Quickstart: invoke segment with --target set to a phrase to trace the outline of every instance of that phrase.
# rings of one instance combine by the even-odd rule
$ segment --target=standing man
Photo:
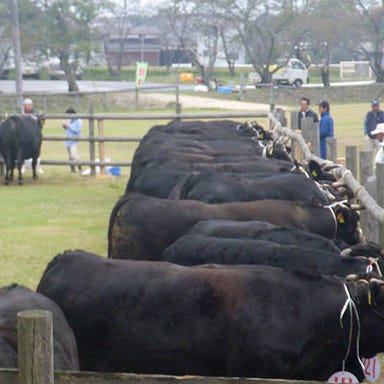
[[[324,100],[318,104],[319,112],[321,118],[319,126],[320,136],[320,154],[321,158],[326,159],[327,157],[327,140],[326,142],[327,137],[334,137],[334,122],[330,114],[330,105],[328,101]]]
[[[373,99],[371,103],[371,111],[367,112],[364,121],[364,128],[365,146],[365,150],[373,152],[373,155],[375,155],[377,150],[379,149],[378,140],[372,132],[376,129],[377,124],[384,123],[384,112],[380,108],[380,103],[378,99]]]
[[[305,97],[302,97],[300,103],[300,110],[298,113],[298,129],[301,130],[302,128],[302,119],[307,118],[312,118],[315,123],[319,122],[319,119],[317,113],[313,111],[309,108],[310,103],[310,99]]]
[[[81,159],[78,154],[77,145],[78,141],[73,138],[80,136],[82,125],[82,120],[78,118],[74,117],[69,119],[68,122],[63,124],[63,127],[66,131],[66,136],[73,139],[65,141],[65,145],[67,150],[69,161],[77,161]],[[76,114],[75,109],[70,107],[64,112],[67,114]],[[70,168],[73,173],[75,172],[75,166],[71,164]],[[81,165],[77,165],[80,172],[81,170]]]

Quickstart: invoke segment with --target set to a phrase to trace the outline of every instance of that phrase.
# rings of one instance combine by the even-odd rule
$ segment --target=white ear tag
[[[333,374],[332,374],[330,378],[328,379],[328,383],[337,384],[358,384],[359,382],[357,378],[351,373],[347,371],[339,371]]]
[[[361,358],[365,368],[364,372],[366,379],[370,382],[376,382],[378,379],[380,374],[381,366],[380,362],[377,356],[374,357],[369,359],[365,358]]]

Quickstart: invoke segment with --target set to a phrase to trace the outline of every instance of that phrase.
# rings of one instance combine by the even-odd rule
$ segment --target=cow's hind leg
[[[18,183],[19,185],[23,185],[24,182],[23,177],[22,170],[23,160],[18,159],[17,163],[18,175]]]
[[[4,180],[5,185],[9,185],[12,180],[13,182],[13,175],[15,163],[11,160],[12,161],[6,161],[6,167],[5,182]]]
[[[33,157],[32,162],[33,178],[33,180],[37,180],[38,178],[38,176],[36,170],[38,158]]]

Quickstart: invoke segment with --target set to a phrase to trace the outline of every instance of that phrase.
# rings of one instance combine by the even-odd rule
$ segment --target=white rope
[[[358,311],[356,305],[352,299],[346,283],[344,283],[343,286],[347,296],[347,298],[341,311],[339,320],[341,328],[344,329],[343,318],[348,308],[349,311],[350,318],[349,327],[350,325],[349,333],[347,351],[342,363],[342,370],[345,371],[345,367],[346,361],[349,355],[353,340],[352,341],[353,335],[353,315],[355,315],[357,322],[356,352],[357,359],[364,373],[365,368],[363,363],[360,357],[359,347],[360,339],[360,321]]]
[[[351,171],[343,166],[321,158],[312,154],[309,148],[301,134],[297,133],[286,127],[282,127],[281,123],[276,118],[273,113],[269,113],[269,118],[274,131],[287,136],[296,141],[301,146],[305,160],[312,160],[316,162],[321,166],[330,166],[330,170],[337,179],[342,181],[351,189],[354,194],[360,201],[363,206],[369,211],[372,216],[382,224],[384,224],[384,209],[378,205],[374,199],[369,194],[366,190],[354,177]]]

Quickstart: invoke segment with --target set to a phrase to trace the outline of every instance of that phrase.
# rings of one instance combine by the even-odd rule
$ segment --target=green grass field
[[[55,255],[65,250],[81,248],[105,256],[107,252],[107,231],[110,212],[118,198],[123,194],[129,175],[129,169],[123,167],[121,177],[92,177],[69,173],[69,167],[43,166],[44,173],[37,182],[32,182],[30,170],[26,172],[24,186],[13,185],[7,186],[0,184],[1,212],[0,230],[1,235],[0,270],[0,286],[14,282],[35,288],[46,265]],[[344,156],[344,145],[362,145],[362,121],[369,105],[365,104],[332,105],[332,114],[335,120],[335,130],[338,138],[339,156]],[[105,135],[111,136],[115,135],[142,136],[153,125],[164,122],[152,121],[107,121],[104,126]],[[137,143],[106,143],[106,156],[113,160],[126,161],[130,160],[136,147]],[[42,159],[67,159],[63,142],[43,142]],[[47,120],[44,130],[45,135],[62,135],[61,121]],[[81,159],[88,160],[88,143],[80,142],[79,147]],[[85,121],[83,134],[87,135],[87,125]]]

